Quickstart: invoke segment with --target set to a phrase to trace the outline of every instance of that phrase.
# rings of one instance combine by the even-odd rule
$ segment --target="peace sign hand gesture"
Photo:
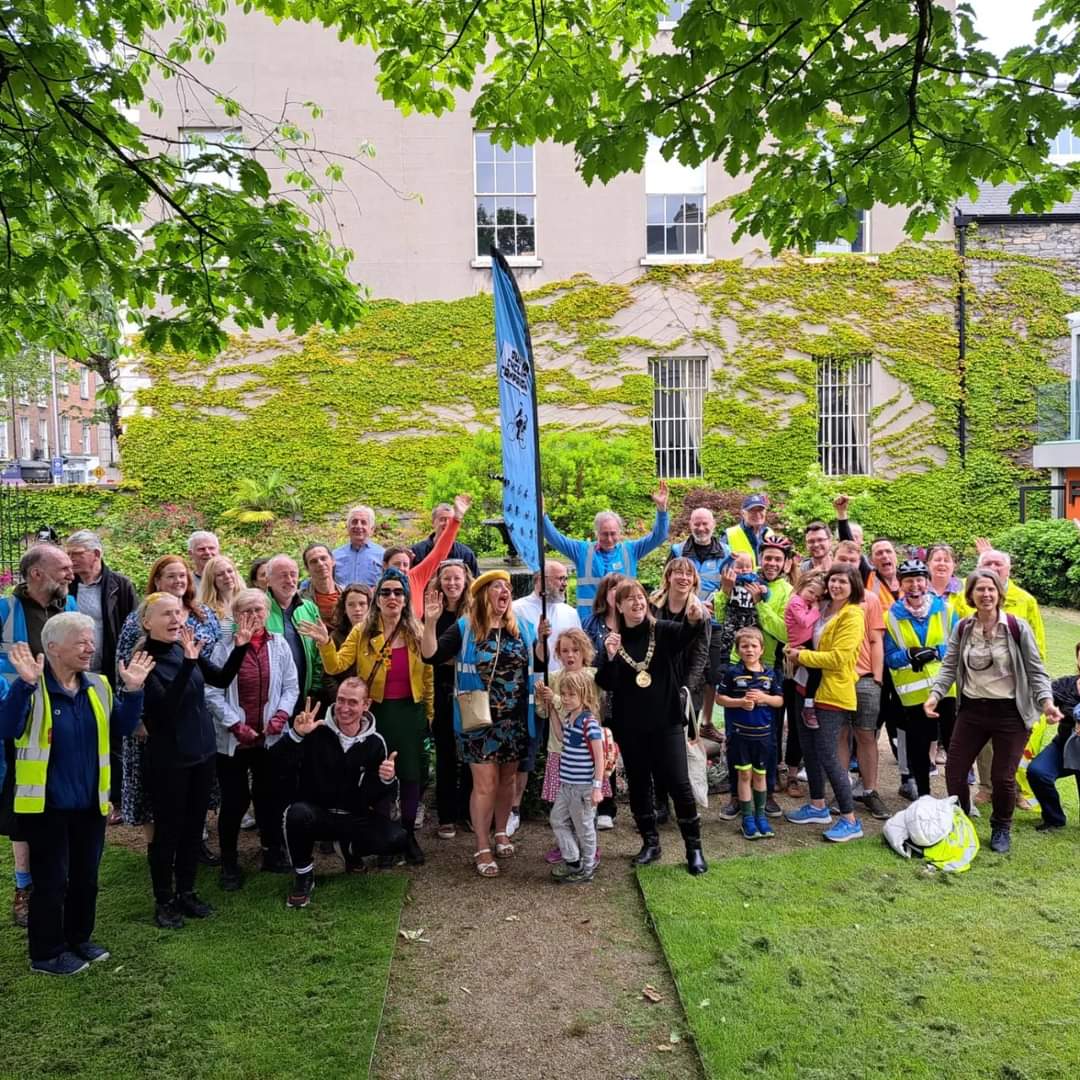
[[[129,663],[125,665],[121,659],[118,664],[119,675],[125,691],[134,693],[142,689],[149,674],[156,665],[156,661],[146,652],[141,650],[134,653]]]
[[[323,721],[317,718],[321,705],[317,702],[313,705],[309,696],[305,701],[305,708],[297,714],[293,721],[293,731],[302,738],[306,736],[323,724]]]
[[[19,677],[26,683],[36,686],[44,671],[44,654],[39,654],[35,659],[27,643],[13,643],[9,652],[9,658]]]

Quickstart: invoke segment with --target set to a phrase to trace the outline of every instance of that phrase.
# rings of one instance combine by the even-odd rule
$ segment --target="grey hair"
[[[358,514],[362,514],[367,517],[371,527],[374,527],[375,519],[374,510],[370,507],[365,505],[358,505],[349,509],[346,514],[346,523]]]
[[[610,510],[606,510],[598,513],[594,518],[594,533],[598,531],[602,521],[606,519],[612,519],[616,521],[619,527],[620,531],[624,528],[624,522],[620,515]]]
[[[60,548],[56,545],[48,542],[40,542],[30,546],[22,556],[19,563],[19,572],[24,581],[29,578],[30,572],[51,554],[62,553]]]
[[[40,636],[42,652],[48,657],[49,646],[54,643],[59,643],[76,634],[88,630],[93,631],[95,624],[91,617],[80,612],[73,612],[65,611],[50,617],[43,625]]]
[[[299,569],[298,565],[295,559],[288,555],[283,553],[279,553],[271,557],[267,564],[268,574],[273,572],[274,566],[282,560],[288,560],[294,568]]]
[[[237,592],[232,601],[232,608],[234,613],[255,603],[258,603],[269,610],[269,603],[266,593],[262,590],[255,588],[243,588]]]
[[[988,556],[996,556],[1004,560],[1006,566],[1011,569],[1012,563],[1011,556],[1006,552],[995,549],[991,549],[981,553],[978,562],[979,568],[983,567],[983,560]]]
[[[434,523],[436,515],[442,512],[453,512],[453,507],[449,504],[444,502],[436,505],[431,512],[431,518]]]
[[[220,546],[219,538],[214,533],[204,530],[197,530],[190,535],[187,546],[189,554],[193,553],[195,544],[204,539],[211,539]]]
[[[76,547],[94,551],[100,554],[103,552],[103,545],[100,537],[95,533],[89,530],[79,530],[68,537],[65,544],[66,547]]]

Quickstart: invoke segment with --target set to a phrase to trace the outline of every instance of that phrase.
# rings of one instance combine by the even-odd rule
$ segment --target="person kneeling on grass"
[[[592,677],[584,671],[564,671],[559,685],[560,709],[552,713],[551,722],[561,727],[561,747],[559,761],[559,785],[549,820],[562,854],[562,862],[552,868],[552,878],[561,883],[581,883],[591,881],[596,867],[596,808],[602,800],[605,758],[603,732],[593,712],[598,708],[598,693]]]
[[[287,733],[270,751],[279,761],[288,804],[284,818],[286,846],[296,879],[286,901],[293,908],[307,907],[314,889],[313,851],[316,840],[332,840],[348,871],[363,869],[361,859],[367,855],[398,855],[406,850],[408,835],[400,825],[375,812],[375,806],[394,793],[396,752],[388,756],[385,743],[368,711],[369,696],[367,684],[357,676],[345,679],[338,688],[335,704],[329,709],[325,721],[317,718],[319,708],[308,699]]]
[[[773,712],[783,705],[782,682],[772,669],[762,665],[761,659],[764,646],[764,635],[757,627],[747,627],[737,631],[734,643],[741,662],[728,669],[717,689],[716,701],[725,707],[725,727],[727,731],[729,760],[737,774],[737,795],[742,818],[742,832],[746,839],[770,838],[775,835],[765,811],[767,766],[773,735]]]
[[[110,805],[111,747],[119,736],[130,735],[138,725],[143,703],[143,684],[156,664],[146,652],[134,652],[128,665],[118,664],[123,689],[115,698],[105,677],[88,672],[95,652],[95,630],[91,617],[72,612],[52,616],[41,631],[42,654],[34,658],[27,643],[12,644],[8,657],[17,676],[0,709],[0,737],[15,740],[14,809],[30,847],[30,866],[34,882],[29,908],[28,939],[31,971],[67,977],[109,957],[108,950],[90,939],[95,925],[98,875]]]

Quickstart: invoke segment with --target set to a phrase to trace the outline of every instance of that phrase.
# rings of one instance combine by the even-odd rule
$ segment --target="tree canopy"
[[[377,53],[379,91],[402,109],[438,114],[467,98],[475,121],[505,144],[549,139],[574,146],[584,179],[601,182],[642,167],[649,135],[660,137],[664,154],[691,165],[715,158],[747,184],[728,204],[740,231],[764,236],[775,250],[855,235],[855,212],[879,203],[909,207],[908,231],[917,238],[937,224],[978,180],[1020,182],[1013,208],[1039,211],[1066,197],[1080,178],[1080,168],[1051,166],[1046,145],[1060,130],[1080,125],[1080,40],[1073,35],[1080,0],[1046,0],[1038,44],[998,58],[982,48],[967,4],[952,12],[927,0],[691,0],[672,31],[658,29],[668,0],[245,0],[244,10],[324,24]],[[298,123],[285,115],[271,120],[210,87],[189,64],[210,61],[226,34],[227,0],[0,0],[0,356],[35,345],[112,371],[124,322],[136,322],[148,345],[214,353],[224,345],[227,328],[345,326],[358,318],[363,294],[349,276],[350,252],[332,241],[319,209],[342,180],[342,160],[312,147]],[[242,145],[183,146],[148,123],[162,108],[147,89],[152,79],[183,80],[207,95],[245,131]],[[285,185],[274,188],[266,164],[285,162]],[[206,183],[205,169],[229,172],[228,183]]]

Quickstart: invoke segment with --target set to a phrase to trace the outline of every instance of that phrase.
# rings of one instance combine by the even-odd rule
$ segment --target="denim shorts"
[[[856,691],[857,705],[854,715],[853,727],[866,730],[876,730],[880,711],[881,695],[881,686],[874,680],[872,675],[859,676],[855,687]]]

